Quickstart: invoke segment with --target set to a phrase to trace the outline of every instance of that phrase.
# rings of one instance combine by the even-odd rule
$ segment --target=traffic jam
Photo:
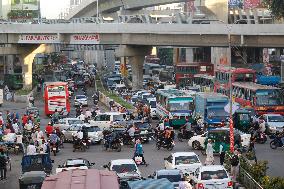
[[[38,75],[39,84],[34,94],[29,96],[27,105],[23,112],[1,108],[0,119],[0,144],[1,182],[9,181],[14,166],[19,166],[20,174],[18,181],[19,189],[62,189],[68,184],[72,188],[116,189],[214,189],[245,188],[238,181],[240,158],[243,154],[251,153],[253,161],[257,161],[255,146],[269,143],[271,150],[283,147],[284,127],[284,99],[280,88],[276,87],[275,81],[267,76],[259,76],[255,70],[250,68],[216,68],[210,63],[179,64],[175,66],[168,66],[144,62],[143,71],[143,89],[134,91],[131,87],[131,65],[115,62],[112,68],[101,70],[80,60],[71,60],[63,65],[58,65],[50,74]],[[5,97],[9,89],[4,88],[0,95]]]

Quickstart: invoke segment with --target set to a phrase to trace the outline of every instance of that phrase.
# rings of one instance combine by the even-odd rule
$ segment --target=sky
[[[59,14],[65,9],[63,8],[68,8],[68,7],[70,0],[41,0],[41,14],[42,18],[53,19],[54,19],[58,18]]]

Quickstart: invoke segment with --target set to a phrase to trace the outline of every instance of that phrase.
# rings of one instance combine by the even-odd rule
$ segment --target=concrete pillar
[[[129,63],[131,64],[132,72],[132,90],[138,90],[143,88],[143,65],[145,58],[145,56],[134,56],[129,58]]]
[[[186,62],[189,63],[193,63],[194,61],[194,54],[193,49],[195,48],[186,48]]]
[[[6,55],[6,73],[9,74],[13,74],[14,72],[14,55]]]
[[[173,64],[176,65],[180,62],[180,48],[173,48]]]
[[[116,49],[115,53],[117,57],[129,57],[129,63],[131,64],[132,72],[132,90],[138,90],[143,88],[143,64],[145,60],[145,56],[151,54],[152,47],[150,46],[120,46],[120,48]]]

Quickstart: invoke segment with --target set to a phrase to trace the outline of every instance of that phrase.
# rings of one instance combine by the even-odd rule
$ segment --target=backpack
[[[233,166],[237,166],[239,163],[239,159],[237,155],[233,155],[230,161],[231,161],[231,165]]]

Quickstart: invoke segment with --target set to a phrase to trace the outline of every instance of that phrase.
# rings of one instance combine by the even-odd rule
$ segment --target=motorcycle
[[[129,145],[130,147],[134,147],[135,144],[134,139],[135,138],[130,137],[128,133],[124,133],[123,136],[123,144],[125,145]]]
[[[261,132],[260,131],[257,135],[256,140],[257,143],[262,144],[266,143],[267,139],[267,137],[265,133]]]
[[[92,142],[89,138],[85,138],[87,139],[83,139],[83,143],[86,143],[86,148],[89,149]]]
[[[178,134],[177,137],[180,142],[183,142],[183,139],[189,139],[194,136],[194,132],[193,131],[189,131],[180,129]]]
[[[120,152],[123,144],[121,139],[120,138],[116,138],[112,141],[109,141],[104,139],[103,142],[103,149],[108,150],[110,148],[112,150],[117,150],[115,151]],[[111,143],[110,145],[108,144]]]
[[[165,140],[158,139],[156,142],[156,147],[158,151],[160,148],[165,148],[169,151],[173,150],[173,149],[175,145],[174,141],[172,139],[170,142],[166,143]]]
[[[50,149],[51,151],[54,155],[55,157],[58,152],[58,148],[56,144],[57,143],[50,143]]]
[[[269,137],[272,139],[273,139],[270,143],[270,148],[273,149],[277,149],[279,147],[284,147],[284,146],[281,140],[281,137],[278,136],[274,134]]]
[[[74,137],[73,140],[74,141],[73,144],[73,152],[77,151],[75,150],[80,150],[84,152],[85,152],[87,147],[86,148],[87,145],[84,141],[79,139],[76,137]]]

